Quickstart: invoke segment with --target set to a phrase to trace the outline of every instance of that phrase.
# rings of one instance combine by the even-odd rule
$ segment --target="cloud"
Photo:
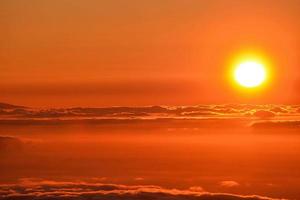
[[[275,107],[270,110],[271,111],[275,113],[288,113],[289,111],[285,108],[278,106]]]
[[[294,121],[266,121],[253,123],[251,126],[254,128],[260,129],[267,128],[277,128],[275,129],[282,128],[299,129],[300,129],[300,121],[296,121],[298,120]]]
[[[180,120],[189,120],[187,119],[202,121],[206,119],[210,120],[215,119],[233,119],[231,120],[242,119],[255,120],[256,118],[263,119],[268,119],[285,116],[290,117],[300,117],[299,106],[285,105],[271,105],[267,104],[263,105],[245,104],[234,104],[212,105],[182,106],[152,106],[130,107],[124,107],[120,106],[116,107],[104,107],[96,108],[88,107],[84,108],[80,107],[66,108],[60,108],[38,109],[19,106],[15,106],[8,104],[0,104],[0,124],[23,125],[36,124],[40,125],[75,124],[81,123],[88,124],[124,124],[140,122],[148,122],[152,123],[155,119],[161,122]]]
[[[20,106],[4,103],[0,103],[0,109],[12,109],[21,108],[25,108],[27,107],[21,106]]]
[[[190,191],[199,192],[204,192],[204,189],[202,187],[198,186],[193,186],[189,188]]]
[[[238,182],[234,181],[222,181],[218,184],[220,184],[220,186],[229,188],[234,187],[236,187],[240,185]]]
[[[141,181],[146,180],[142,177],[137,177],[133,179],[136,181]]]
[[[157,200],[221,200],[275,200],[271,198],[253,195],[246,196],[221,193],[214,193],[204,192],[198,188],[193,187],[187,190],[167,189],[158,186],[148,185],[143,185],[133,186],[113,184],[90,183],[82,182],[59,182],[43,180],[36,180],[26,179],[18,184],[4,185],[0,185],[0,198],[4,200],[36,200],[34,199],[43,200],[87,200],[91,199],[112,200],[144,200],[146,199]]]
[[[265,119],[268,118],[272,118],[276,116],[276,114],[274,112],[266,110],[257,110],[259,111],[255,111],[253,114],[253,116]]]

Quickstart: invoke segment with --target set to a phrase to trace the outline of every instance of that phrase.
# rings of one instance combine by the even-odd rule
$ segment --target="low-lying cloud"
[[[264,129],[268,128],[277,129],[287,129],[285,128],[294,129],[299,129],[300,127],[300,121],[294,120],[287,120],[283,121],[265,121],[257,122],[252,124],[252,127],[258,129]]]
[[[31,108],[0,103],[0,124],[5,125],[50,125],[81,124],[104,125],[127,125],[131,124],[148,125],[169,128],[179,127],[200,128],[230,128],[249,127],[249,125],[254,128],[286,127],[287,128],[299,128],[298,122],[290,122],[291,119],[295,121],[300,120],[300,106],[296,105],[272,105],[267,104],[263,105],[245,104],[204,105],[190,106],[156,106],[134,107],[108,107],[94,108],[90,107],[84,108],[80,107],[66,108],[59,108],[41,109]],[[281,123],[272,123],[276,120],[281,120]]]
[[[240,185],[238,182],[234,181],[221,181],[220,184],[220,186],[229,188],[234,187],[236,187]]]
[[[26,180],[18,184],[0,185],[0,198],[4,200],[47,200],[89,200],[93,199],[110,200],[144,200],[148,199],[155,200],[276,200],[271,198],[253,195],[246,196],[233,194],[213,193],[205,192],[193,189],[184,190],[172,189],[166,189],[158,186],[148,185],[131,186],[127,185],[109,184],[96,183],[76,182],[60,182],[41,180],[38,181]]]
[[[40,119],[49,118],[84,118],[84,119],[97,117],[108,118],[126,118],[165,117],[223,117],[221,116],[230,117],[247,117],[270,118],[277,116],[294,115],[300,115],[300,106],[284,105],[267,105],[235,104],[213,105],[182,106],[156,106],[134,107],[108,107],[94,108],[90,107],[84,108],[80,107],[66,108],[37,109],[0,103],[0,117],[11,118],[36,118]]]

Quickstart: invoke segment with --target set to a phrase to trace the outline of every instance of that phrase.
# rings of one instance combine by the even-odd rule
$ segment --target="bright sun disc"
[[[265,81],[266,77],[266,72],[265,68],[262,64],[255,62],[251,61],[247,61],[247,62],[240,63],[235,70],[234,75],[236,81],[241,85],[245,87],[250,88],[256,87],[260,85]]]

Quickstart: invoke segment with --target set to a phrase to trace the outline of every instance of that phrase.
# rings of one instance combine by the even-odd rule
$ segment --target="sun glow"
[[[242,86],[249,88],[257,87],[258,86],[262,84],[266,79],[266,71],[264,65],[258,62],[252,61],[247,61],[240,63],[236,68],[234,72],[234,77],[237,82]]]

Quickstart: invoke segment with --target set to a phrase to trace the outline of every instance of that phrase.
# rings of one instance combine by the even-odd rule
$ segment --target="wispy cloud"
[[[91,183],[83,182],[61,182],[42,180],[36,180],[26,179],[18,184],[4,185],[0,185],[0,195],[1,199],[10,200],[38,199],[41,200],[61,200],[65,199],[72,200],[103,199],[108,200],[118,200],[127,199],[136,200],[153,199],[176,200],[220,200],[218,199],[227,200],[274,200],[276,199],[253,195],[246,196],[240,195],[220,193],[213,193],[205,192],[199,189],[191,188],[186,190],[168,189],[152,185],[142,185],[134,186],[114,184]]]
[[[235,104],[213,105],[181,106],[156,106],[134,107],[106,107],[94,108],[90,107],[84,108],[80,107],[66,108],[56,108],[42,109],[30,108],[19,106],[15,106],[7,104],[0,104],[0,124],[13,124],[11,125],[24,124],[45,124],[49,125],[82,123],[89,124],[125,124],[142,122],[166,122],[170,123],[175,121],[196,120],[199,125],[195,128],[203,127],[207,127],[210,121],[206,120],[231,119],[232,122],[226,121],[218,123],[220,127],[224,122],[226,125],[221,127],[228,127],[228,123],[231,123],[239,119],[253,120],[254,124],[252,127],[259,128],[267,125],[259,120],[278,120],[285,121],[287,120],[282,118],[287,118],[295,120],[300,119],[300,107],[296,105],[273,105]],[[291,123],[289,122],[284,126],[293,127],[298,127],[296,122]],[[284,125],[280,123],[272,124],[267,127]],[[213,121],[214,127],[216,127],[215,121]],[[193,121],[188,122],[193,123]]]
[[[286,120],[282,121],[278,120],[279,121],[266,121],[256,122],[252,124],[252,127],[257,129],[272,128],[280,129],[281,128],[298,129],[300,128],[300,121],[296,120]]]
[[[272,117],[278,115],[295,114],[299,113],[300,107],[287,105],[260,105],[238,104],[210,105],[184,106],[156,106],[134,107],[109,107],[93,108],[89,107],[85,108],[80,107],[68,108],[61,108],[39,109],[29,108],[0,103],[0,116],[3,115],[19,117],[36,118],[46,118],[69,117],[116,117],[123,116],[127,117],[156,116],[162,117],[167,116],[167,117],[176,116],[220,116],[224,115],[231,116],[243,116],[250,113],[252,116],[261,117]]]
[[[224,187],[228,187],[228,188],[240,186],[240,184],[238,182],[229,180],[230,181],[222,181],[220,182],[220,186]]]

